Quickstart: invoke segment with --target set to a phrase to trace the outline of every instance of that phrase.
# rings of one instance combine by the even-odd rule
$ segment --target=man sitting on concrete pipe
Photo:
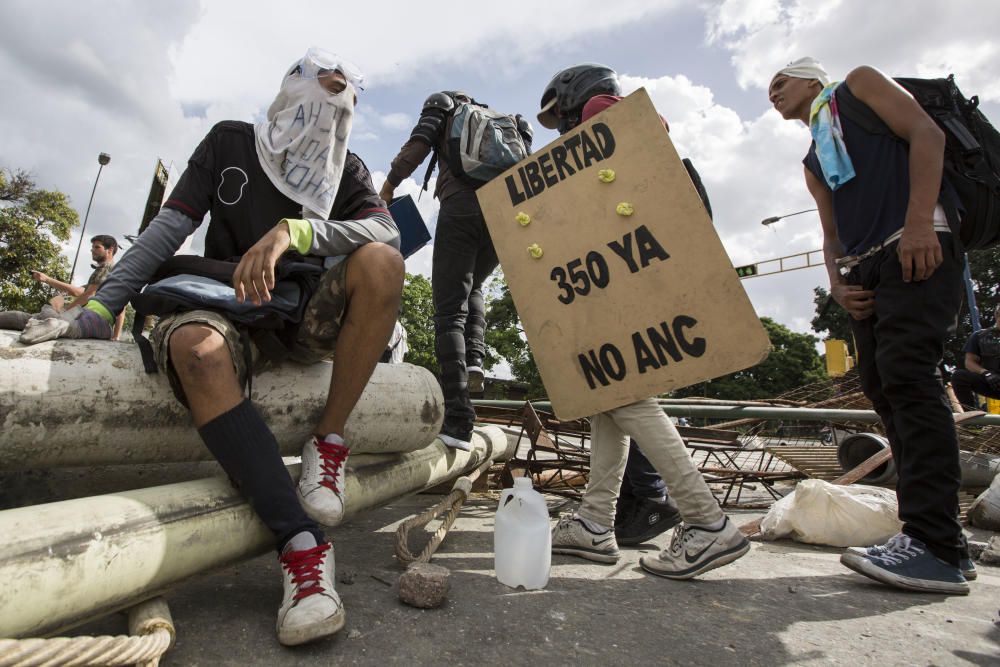
[[[363,75],[353,65],[331,53],[313,47],[285,73],[279,92],[262,123],[219,122],[200,143],[162,211],[124,256],[72,325],[83,337],[108,339],[114,318],[210,213],[204,256],[219,260],[239,260],[231,277],[237,301],[263,306],[272,300],[276,271],[287,259],[320,265],[325,269],[305,307],[301,322],[290,336],[289,358],[309,364],[337,354],[326,405],[302,453],[302,476],[297,489],[284,466],[275,437],[242,390],[259,352],[233,322],[218,311],[192,310],[161,318],[150,337],[159,371],[167,374],[179,399],[189,407],[202,440],[277,539],[285,591],[277,621],[278,641],[291,646],[331,635],[345,625],[345,610],[334,588],[334,551],[318,524],[335,525],[343,517],[344,468],[350,445],[343,440],[345,423],[367,383],[391,335],[399,308],[404,274],[397,229],[360,158],[346,149]]]

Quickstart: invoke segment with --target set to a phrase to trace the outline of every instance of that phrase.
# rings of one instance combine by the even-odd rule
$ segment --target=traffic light
[[[751,264],[738,267],[735,267],[738,277],[741,278],[752,277],[758,275],[758,268],[757,264]]]

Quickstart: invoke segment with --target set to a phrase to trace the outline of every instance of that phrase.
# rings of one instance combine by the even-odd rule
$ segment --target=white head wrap
[[[256,150],[262,168],[279,191],[303,206],[303,217],[328,219],[338,189],[346,158],[347,142],[352,125],[356,93],[350,79],[341,93],[331,94],[316,77],[302,76],[301,61],[293,65],[283,80],[281,89],[267,112],[267,121],[255,125]]]
[[[786,67],[779,71],[772,77],[772,81],[777,77],[781,75],[795,78],[812,79],[818,79],[824,87],[829,83],[829,76],[818,60],[811,57],[803,57],[789,63]]]

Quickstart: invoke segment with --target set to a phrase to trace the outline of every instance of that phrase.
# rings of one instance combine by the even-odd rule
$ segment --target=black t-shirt
[[[245,253],[283,218],[302,218],[302,206],[276,189],[259,164],[254,141],[254,125],[239,121],[224,121],[215,125],[202,141],[190,158],[188,165],[164,206],[178,211],[200,222],[208,212],[211,216],[205,243],[205,256],[214,259],[228,260],[237,258]],[[340,184],[330,214],[330,220],[347,220],[364,218],[373,210],[385,210],[384,205],[375,190],[367,167],[357,155],[348,151]]]
[[[1000,329],[992,327],[975,332],[971,335],[963,349],[964,353],[971,353],[980,357],[980,365],[987,370],[993,372],[1000,372]]]

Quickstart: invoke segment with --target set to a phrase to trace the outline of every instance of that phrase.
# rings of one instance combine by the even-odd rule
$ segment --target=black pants
[[[992,389],[986,380],[981,374],[962,369],[956,369],[952,375],[952,386],[957,398],[964,408],[978,409],[978,404],[973,394],[978,394],[989,398],[1000,399],[1000,391]]]
[[[485,355],[485,309],[481,285],[498,265],[497,256],[474,191],[456,193],[442,202],[435,234],[432,265],[432,289],[435,314],[435,349],[440,368],[445,407],[445,416],[442,433],[465,440],[471,437],[475,413],[468,392],[468,366],[482,366]]]
[[[955,324],[962,297],[962,267],[955,257],[951,234],[938,234],[945,260],[927,281],[904,283],[894,243],[853,269],[847,281],[875,291],[875,312],[865,320],[851,320],[858,353],[858,366],[863,390],[884,424],[898,472],[897,495],[903,532],[924,542],[933,554],[956,566],[963,546],[958,516],[958,492],[961,478],[954,420],[939,372],[944,342]]]
[[[634,440],[630,440],[630,446],[619,497],[656,498],[660,498],[667,495],[667,486],[650,462],[642,453]]]

